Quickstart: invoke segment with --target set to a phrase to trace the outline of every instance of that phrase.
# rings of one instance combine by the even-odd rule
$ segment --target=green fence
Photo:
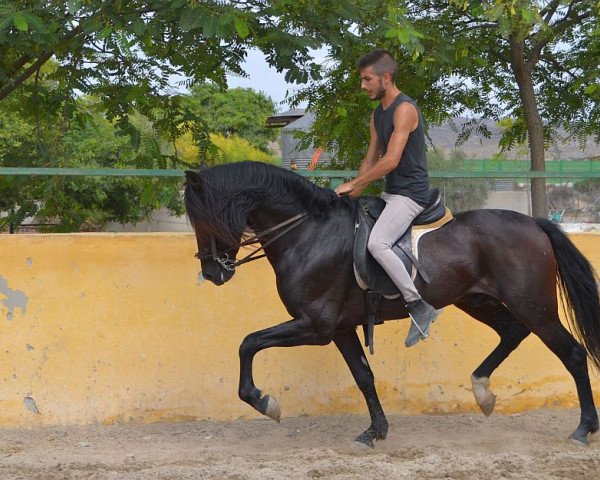
[[[429,172],[431,179],[448,179],[443,184],[443,189],[450,188],[453,179],[480,179],[486,182],[486,189],[502,189],[511,188],[514,181],[520,189],[526,188],[525,184],[533,178],[546,178],[549,184],[573,183],[588,179],[600,179],[600,161],[590,160],[572,160],[546,161],[546,172],[533,172],[529,170],[530,166],[529,162],[523,161],[492,160],[488,159],[471,159],[463,161],[461,169],[449,171],[435,170]],[[168,169],[121,169],[61,168],[0,167],[0,175],[11,176],[93,176],[116,177],[184,177],[184,170]],[[357,172],[348,170],[343,171],[319,170],[310,171],[300,170],[297,173],[314,181],[323,186],[334,188],[345,181],[356,176]],[[458,190],[472,187],[460,186]],[[381,181],[376,184],[381,188]]]
[[[550,183],[559,183],[576,179],[600,178],[600,161],[581,160],[546,161],[546,172],[533,172],[529,170],[530,164],[526,161],[495,160],[487,159],[473,159],[463,161],[463,169],[450,171],[434,170],[429,172],[430,178],[466,178],[511,179],[521,183],[533,178],[547,178]],[[121,169],[59,168],[0,167],[0,175],[78,176],[147,177],[180,177],[184,175],[184,170],[167,169]],[[308,171],[299,169],[299,174],[312,179],[318,178],[329,179],[330,186],[334,188],[345,180],[356,176],[357,172],[348,170],[341,171],[321,170]]]
[[[512,179],[516,181],[526,181],[532,178],[546,178],[555,183],[575,179],[600,178],[600,161],[580,160],[546,161],[546,172],[530,172],[530,164],[526,161],[494,160],[488,159],[464,160],[462,169],[449,171],[435,170],[429,172],[431,178],[475,178]],[[35,175],[84,176],[108,176],[123,177],[127,176],[146,177],[180,177],[184,175],[184,170],[146,169],[100,169],[78,168],[36,168],[14,167],[0,167],[0,175]],[[308,178],[322,178],[329,179],[334,187],[345,180],[356,176],[356,171],[342,171],[320,170],[310,171],[300,170],[296,172]]]
[[[497,172],[527,172],[530,168],[530,162],[526,161],[485,159],[467,159],[462,162],[466,170],[474,172],[496,173]],[[546,171],[550,173],[566,173],[570,174],[575,173],[600,173],[600,161],[586,160],[551,160],[546,162]]]

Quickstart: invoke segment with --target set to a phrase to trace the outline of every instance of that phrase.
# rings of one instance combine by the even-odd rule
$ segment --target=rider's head
[[[394,83],[397,72],[397,62],[387,50],[377,49],[359,58],[357,65],[361,78],[361,87],[368,95],[373,100],[379,100],[383,98],[387,89],[395,85]]]

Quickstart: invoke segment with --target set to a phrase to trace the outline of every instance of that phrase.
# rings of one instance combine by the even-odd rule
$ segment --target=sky
[[[287,91],[292,94],[302,87],[295,84],[289,84],[285,81],[285,77],[284,73],[279,73],[267,64],[263,53],[258,50],[249,50],[246,60],[241,67],[248,73],[249,77],[245,78],[231,75],[227,75],[228,87],[233,88],[237,87],[250,88],[262,92],[269,96],[275,102],[277,110],[281,112],[290,108],[285,101]],[[325,57],[325,50],[313,51],[313,55],[318,61],[323,61]],[[304,103],[299,105],[300,108],[305,108],[306,104]]]
[[[246,61],[242,64],[242,68],[248,73],[249,77],[245,78],[231,75],[227,75],[228,87],[233,88],[237,87],[250,88],[262,92],[270,97],[275,101],[278,106],[278,110],[283,110],[287,109],[287,104],[280,105],[285,99],[287,90],[293,91],[297,86],[287,84],[284,77],[284,73],[279,73],[273,68],[268,65],[262,52],[255,50],[251,50],[248,54]]]

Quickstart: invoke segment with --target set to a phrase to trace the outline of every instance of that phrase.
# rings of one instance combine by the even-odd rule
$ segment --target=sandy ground
[[[241,420],[229,422],[202,422],[170,424],[63,427],[32,430],[0,429],[0,480],[25,479],[29,480],[86,479],[134,480],[170,479],[344,479],[437,478],[470,479],[496,478],[531,479],[600,479],[600,435],[591,437],[589,448],[565,440],[578,423],[578,412],[573,410],[543,410],[514,415],[494,415],[489,418],[479,415],[464,414],[435,416],[389,416],[390,430],[387,440],[376,443],[375,449],[356,445],[352,439],[368,426],[368,417],[351,415],[285,418],[280,425],[270,420]]]

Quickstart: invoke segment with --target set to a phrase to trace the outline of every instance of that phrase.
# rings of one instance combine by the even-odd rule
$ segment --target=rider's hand
[[[353,182],[354,181],[349,181],[342,184],[338,186],[335,190],[336,193],[340,196],[348,194],[348,195],[353,196],[353,193],[355,193],[355,186]]]

